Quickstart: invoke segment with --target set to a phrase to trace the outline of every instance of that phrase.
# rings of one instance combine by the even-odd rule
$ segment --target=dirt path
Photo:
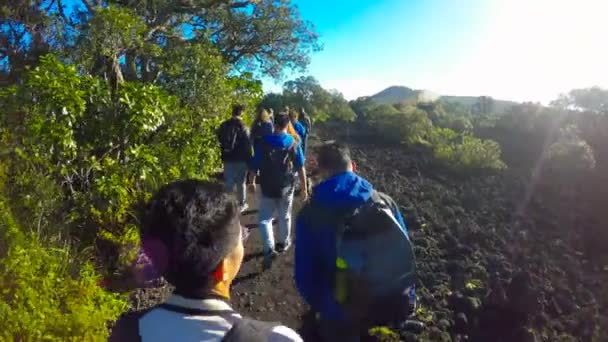
[[[246,253],[244,261],[239,274],[235,280],[232,288],[234,308],[244,315],[270,321],[279,321],[293,328],[299,328],[307,308],[297,293],[293,279],[294,255],[294,248],[290,249],[287,253],[277,258],[270,270],[262,273],[262,242],[258,228],[257,205],[259,193],[259,186],[256,193],[249,193],[248,200],[250,208],[242,217],[242,223],[250,229],[251,234],[245,246]],[[300,199],[296,197],[294,201],[293,223],[301,205]],[[295,231],[292,228],[292,238]],[[275,233],[277,228],[275,224]]]
[[[417,293],[421,307],[417,316],[430,326],[419,341],[463,341],[464,335],[471,341],[608,341],[608,265],[583,254],[575,246],[583,228],[566,220],[562,215],[581,212],[576,204],[559,200],[556,205],[536,196],[527,204],[526,215],[520,214],[527,184],[512,174],[506,174],[459,178],[435,167],[426,156],[415,151],[355,141],[350,145],[361,174],[378,189],[391,195],[401,207],[415,246],[418,269]],[[262,245],[257,225],[257,195],[249,193],[250,210],[242,218],[242,223],[251,228],[251,236],[247,243],[245,260],[233,286],[233,303],[236,310],[251,318],[280,322],[301,331],[307,341],[315,341],[310,336],[308,308],[300,299],[293,281],[293,249],[278,258],[270,271],[262,272]],[[296,198],[293,214],[294,221],[301,204]],[[150,297],[157,300],[163,297],[153,292]]]

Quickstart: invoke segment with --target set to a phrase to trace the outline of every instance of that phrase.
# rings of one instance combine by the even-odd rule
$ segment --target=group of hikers
[[[335,142],[323,144],[315,149],[320,182],[313,188],[310,200],[305,165],[305,153],[312,123],[306,113],[287,108],[275,115],[272,110],[260,110],[250,130],[243,123],[243,106],[234,106],[232,118],[223,123],[218,131],[224,165],[224,186],[197,180],[183,180],[166,185],[155,194],[146,206],[140,226],[140,235],[143,249],[159,272],[175,288],[171,297],[161,304],[146,310],[125,314],[116,322],[110,341],[303,341],[297,332],[283,325],[243,318],[230,307],[230,288],[244,259],[244,243],[250,232],[240,222],[241,214],[247,210],[247,178],[254,187],[258,177],[260,189],[258,219],[264,253],[263,266],[265,270],[271,268],[274,260],[295,244],[294,278],[297,290],[315,314],[316,339],[324,341],[361,341],[369,328],[376,326],[403,326],[415,307],[415,265],[413,251],[404,220],[395,202],[387,195],[375,190],[369,182],[354,172],[354,164],[347,146]],[[295,239],[292,239],[292,208],[298,179],[304,205],[297,216],[295,224]],[[275,241],[272,220],[278,220],[278,233]]]

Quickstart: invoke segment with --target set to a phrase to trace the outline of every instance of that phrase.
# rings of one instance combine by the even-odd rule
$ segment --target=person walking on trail
[[[262,143],[256,149],[250,165],[250,172],[256,173],[259,169],[261,193],[259,204],[259,225],[262,236],[264,256],[264,268],[267,269],[271,267],[273,259],[280,253],[287,251],[291,245],[291,220],[295,183],[295,173],[297,173],[301,183],[306,185],[305,157],[298,142],[286,132],[290,121],[287,114],[281,113],[275,117],[275,130],[274,134],[266,136],[262,139]],[[278,241],[275,245],[272,223],[275,210],[277,212],[279,229]],[[302,192],[303,200],[307,200],[308,193]]]
[[[238,205],[232,195],[225,193],[220,185],[194,180],[183,180],[166,185],[155,194],[146,206],[139,230],[143,248],[155,267],[174,288],[172,295],[161,304],[145,310],[125,314],[119,318],[109,338],[109,342],[202,341],[248,342],[287,341],[302,341],[301,337],[290,328],[278,324],[245,319],[230,307],[230,289],[243,261],[244,251],[243,242],[248,233],[240,226]]]
[[[349,149],[339,144],[327,144],[320,147],[318,154],[318,166],[323,180],[314,188],[310,202],[305,205],[296,219],[295,246],[295,282],[299,293],[317,315],[320,338],[326,341],[359,341],[372,326],[402,325],[415,308],[415,262],[412,246],[408,237],[405,223],[396,203],[387,195],[375,190],[368,181],[352,172],[352,165]]]
[[[251,139],[254,149],[261,144],[262,138],[267,135],[271,135],[274,130],[273,121],[269,110],[265,109],[261,109],[255,119],[251,127]],[[255,190],[255,179],[256,175],[249,173],[248,182]]]
[[[307,131],[302,123],[300,123],[299,118],[299,113],[295,110],[291,109],[289,112],[289,115],[291,123],[296,133],[298,134],[300,142],[302,145],[303,152],[306,153],[305,146],[305,144],[307,136]]]
[[[303,146],[303,149],[305,152],[308,144],[308,138],[310,135],[312,131],[312,127],[313,123],[311,118],[306,112],[303,107],[299,118],[299,121],[303,126],[306,132],[306,137],[304,141],[302,142]]]
[[[290,120],[290,122],[288,124],[287,130],[287,134],[291,136],[299,145],[301,141],[300,138],[293,125]]]
[[[224,164],[224,179],[227,192],[232,192],[236,186],[236,192],[241,212],[248,210],[248,205],[246,199],[246,189],[247,163],[250,159],[252,155],[252,148],[249,133],[244,123],[242,118],[244,107],[236,104],[233,108],[232,118],[223,122],[217,132],[217,135],[221,146],[222,154],[222,160]]]
[[[267,109],[262,109],[258,114],[251,127],[251,138],[254,148],[260,145],[261,141],[264,136],[273,134],[273,123],[271,119],[270,113]]]

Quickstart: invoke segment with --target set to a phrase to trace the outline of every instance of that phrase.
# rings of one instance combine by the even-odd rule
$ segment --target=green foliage
[[[180,97],[168,95],[162,88],[141,83],[125,82],[114,88],[98,78],[79,75],[74,67],[65,66],[52,56],[44,57],[39,67],[29,72],[23,85],[6,90],[0,98],[6,110],[4,121],[6,144],[13,153],[0,157],[10,166],[9,173],[14,180],[8,187],[8,191],[15,200],[10,203],[23,227],[33,231],[42,232],[45,238],[65,240],[75,236],[86,246],[98,237],[118,244],[119,265],[127,263],[137,243],[135,208],[158,187],[167,182],[184,177],[205,178],[216,170],[220,162],[214,131],[227,114],[232,103],[239,101],[253,105],[261,94],[260,83],[248,77],[225,77],[228,70],[214,54],[205,61],[203,52],[199,51],[199,64],[181,71],[193,75],[191,80],[204,74],[217,95],[216,99],[204,98],[200,101],[179,90],[180,85],[168,82],[165,86]],[[179,71],[173,70],[173,78],[181,77]],[[215,71],[205,70],[204,66],[215,66]]]
[[[358,112],[360,117],[383,139],[395,142],[404,143],[408,145],[423,145],[432,149],[435,158],[456,171],[465,171],[473,169],[483,169],[498,170],[503,169],[507,166],[501,161],[501,149],[497,142],[490,140],[481,140],[467,133],[470,129],[470,123],[465,117],[458,131],[441,127],[447,122],[458,122],[447,119],[451,114],[446,113],[441,105],[420,105],[402,103],[394,106],[386,105],[374,105],[369,101],[362,99],[350,103]],[[429,117],[435,118],[436,126]]]
[[[608,113],[608,90],[597,87],[590,87],[592,88],[574,89],[567,94],[563,94],[556,100],[552,102],[552,105],[562,108],[569,108],[597,113]]]
[[[77,255],[67,247],[56,247],[45,245],[32,233],[24,233],[14,220],[4,198],[0,197],[0,275],[0,287],[3,299],[0,303],[0,320],[3,326],[0,336],[1,340],[46,341],[105,341],[108,335],[107,322],[113,320],[126,309],[126,302],[124,297],[108,293],[98,286],[100,277],[90,263],[79,261]]]
[[[374,327],[368,330],[368,335],[376,341],[383,342],[397,342],[401,340],[399,334],[387,327],[382,326],[380,327]]]
[[[86,51],[89,57],[94,57],[101,56],[114,59],[118,57],[127,50],[139,49],[143,47],[144,43],[144,35],[146,30],[146,26],[142,19],[129,9],[125,8],[111,6],[97,11],[96,11],[88,22],[82,37],[83,41],[80,45],[81,49]]]
[[[434,157],[446,164],[453,169],[461,171],[476,169],[501,170],[507,167],[501,159],[501,149],[499,144],[491,140],[483,140],[470,135],[460,135],[450,129],[442,128],[437,128],[433,130],[433,134],[431,139]]]
[[[334,90],[328,91],[321,87],[317,80],[311,76],[301,77],[295,80],[289,81],[284,84],[282,94],[267,94],[260,104],[267,108],[271,108],[276,111],[281,111],[286,106],[299,110],[303,109],[317,122],[323,122],[329,120],[343,122],[351,122],[355,120],[356,114],[340,92]]]
[[[467,111],[462,105],[455,103],[447,102],[446,104],[440,103],[434,103],[428,107],[428,113],[435,126],[444,128],[448,128],[456,132],[461,133],[471,132],[474,128],[470,119],[471,115],[470,111]]]
[[[254,70],[260,75],[279,77],[287,70],[303,71],[310,62],[310,53],[319,50],[318,37],[311,23],[302,19],[298,9],[291,0],[278,0],[245,1],[235,0],[213,1],[177,1],[155,0],[109,1],[75,0],[67,3],[63,1],[9,1],[0,6],[0,23],[4,27],[10,24],[10,29],[0,30],[0,36],[7,63],[3,63],[0,69],[10,80],[11,84],[17,83],[29,66],[36,66],[40,56],[50,53],[54,53],[78,63],[83,72],[118,81],[123,77],[128,81],[156,82],[162,75],[162,61],[174,46],[194,44],[211,45],[235,71]]]
[[[580,138],[580,133],[576,126],[570,125],[563,128],[557,141],[548,148],[547,154],[547,158],[545,167],[547,172],[560,176],[564,179],[571,179],[576,175],[583,175],[595,168],[596,162],[593,150],[586,141]]]

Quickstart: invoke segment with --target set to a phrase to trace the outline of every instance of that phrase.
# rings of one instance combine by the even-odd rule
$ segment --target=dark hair
[[[343,172],[347,171],[351,163],[350,149],[345,145],[337,143],[330,143],[322,145],[318,149],[318,165],[320,169],[328,170],[332,172]]]
[[[233,197],[225,193],[220,185],[196,180],[183,180],[166,185],[157,192],[148,203],[144,211],[140,228],[140,234],[144,250],[164,277],[180,291],[190,291],[197,290],[207,285],[210,274],[214,272],[219,264],[237,245],[240,235],[240,226],[238,219],[237,203]]]
[[[232,114],[234,116],[240,116],[242,115],[244,110],[244,106],[239,104],[235,104],[237,105],[233,105]]]
[[[286,128],[289,124],[290,122],[290,118],[288,114],[284,113],[278,113],[280,114],[276,115],[274,119],[276,128],[281,129],[281,130]]]

